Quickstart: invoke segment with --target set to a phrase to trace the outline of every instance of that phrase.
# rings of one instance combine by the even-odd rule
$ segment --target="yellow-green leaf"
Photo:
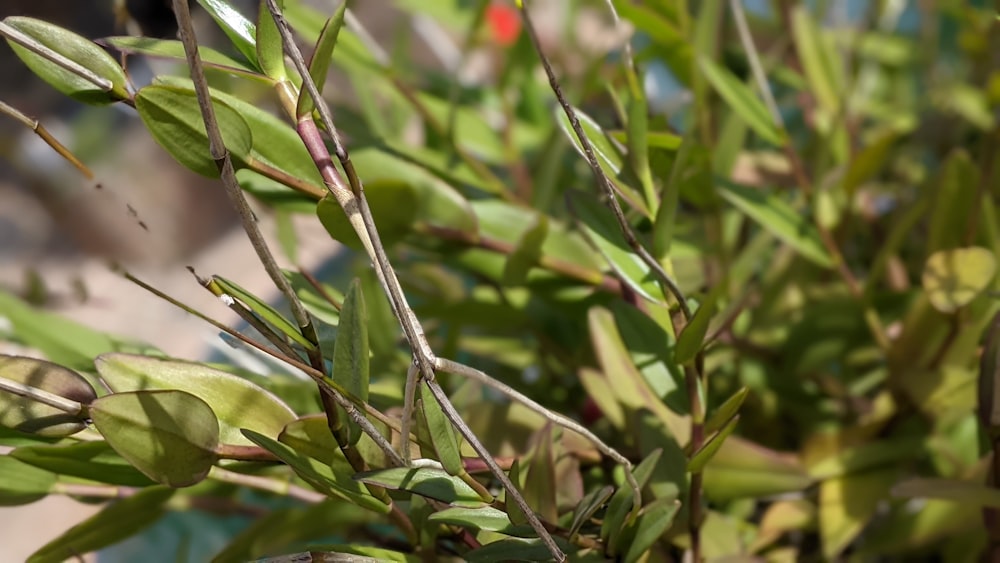
[[[997,266],[995,257],[991,251],[980,247],[968,247],[935,252],[926,261],[922,277],[922,285],[932,305],[939,311],[951,314],[969,303],[989,286],[995,275]]]

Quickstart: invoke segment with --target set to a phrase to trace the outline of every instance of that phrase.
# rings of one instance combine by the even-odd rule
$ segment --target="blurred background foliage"
[[[587,426],[635,462],[659,455],[645,489],[651,499],[680,499],[682,512],[652,544],[647,561],[675,560],[689,544],[690,425],[691,401],[685,370],[702,369],[710,437],[718,440],[703,473],[702,553],[706,559],[824,560],[842,558],[971,561],[1000,547],[993,453],[995,350],[982,344],[998,308],[1000,37],[996,6],[984,1],[754,1],[741,4],[757,54],[750,52],[731,2],[613,2],[624,22],[615,26],[603,1],[533,1],[541,42],[620,196],[629,223],[645,246],[673,274],[699,319],[685,340],[678,305],[630,250],[594,189],[594,179],[540,69],[538,55],[506,2],[394,0],[384,21],[370,2],[357,3],[381,50],[347,29],[337,45],[328,93],[394,265],[437,353],[475,366]],[[570,432],[555,435],[542,418],[469,382],[445,375],[455,404],[496,456],[526,459],[525,495],[546,515],[561,522],[591,492],[622,479],[589,445]],[[299,243],[291,217],[314,214],[345,248],[316,273],[337,304],[356,275],[368,304],[373,406],[395,413],[409,356],[367,260],[335,207],[283,186],[250,167],[239,172],[242,186],[277,220],[280,248],[294,265]],[[135,122],[134,113],[74,105],[64,114],[78,155],[89,161],[122,152],[117,121]],[[320,526],[284,538],[275,515],[300,523],[319,510],[293,503],[261,517],[254,542],[241,535],[226,556],[259,556],[327,537]],[[105,341],[72,354],[18,325],[21,306],[5,300],[0,311],[14,321],[8,338],[41,350],[54,361],[86,371],[95,354],[122,347]],[[211,85],[257,107],[281,112],[268,82],[212,71]],[[314,45],[333,5],[285,0],[289,19],[304,45]],[[225,204],[216,185],[199,185],[177,207],[217,229],[230,225],[213,214]],[[380,537],[356,508],[341,508],[321,515],[345,539]],[[265,381],[302,414],[320,410],[306,383],[278,376]],[[339,312],[301,275],[295,287],[334,340]],[[129,56],[128,71],[138,88],[157,75],[186,76],[185,67]],[[278,151],[288,139],[274,135],[255,155],[312,182],[316,175]],[[9,145],[3,151],[21,183],[39,167]],[[207,43],[238,62],[242,54],[217,31]],[[4,93],[6,101],[40,118],[45,109]],[[38,80],[25,75],[17,80],[52,95]],[[112,34],[55,21],[93,37]],[[635,70],[621,47],[630,42]],[[148,33],[171,36],[166,24]],[[185,534],[194,544],[202,527]],[[754,75],[758,62],[767,88]]]

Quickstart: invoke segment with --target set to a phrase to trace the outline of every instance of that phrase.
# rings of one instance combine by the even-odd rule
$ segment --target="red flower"
[[[518,13],[516,9],[508,4],[497,2],[493,2],[487,7],[485,16],[490,32],[495,43],[502,47],[507,47],[513,44],[517,39],[521,30],[521,21]]]

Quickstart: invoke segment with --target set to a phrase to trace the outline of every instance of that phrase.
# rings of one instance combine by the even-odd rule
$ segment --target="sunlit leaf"
[[[720,292],[714,290],[700,305],[692,318],[684,327],[678,336],[674,352],[674,360],[679,364],[684,364],[693,361],[701,349],[712,318],[715,312],[715,303]]]
[[[675,499],[659,499],[644,507],[635,524],[635,535],[628,547],[623,560],[630,563],[638,561],[663,535],[671,525],[680,508],[680,502]]]
[[[421,385],[419,390],[421,410],[427,425],[428,434],[437,455],[438,460],[449,474],[454,476],[465,474],[460,453],[458,438],[451,423],[447,418],[441,406],[425,386]]]
[[[444,470],[426,467],[396,467],[359,473],[354,478],[361,482],[381,486],[388,489],[406,491],[456,506],[468,508],[478,508],[486,505],[477,492],[462,480],[449,474]]]
[[[322,93],[326,80],[331,59],[343,24],[348,2],[343,1],[335,12],[326,22],[321,32],[309,62],[309,74],[316,86],[318,92]],[[296,113],[299,117],[307,115],[313,111],[315,104],[307,90],[303,86],[297,104]]]
[[[231,280],[218,276],[213,276],[212,281],[227,295],[239,301],[273,328],[281,335],[288,337],[307,350],[315,349],[315,344],[311,342],[301,333],[303,331],[263,299],[253,294]]]
[[[365,193],[382,243],[388,247],[397,242],[413,230],[417,218],[418,194],[410,184],[395,181],[367,182]],[[338,202],[331,196],[327,196],[316,206],[316,212],[322,224],[332,238],[356,250],[362,250],[364,246]]]
[[[713,87],[732,109],[763,139],[779,147],[784,146],[788,141],[787,137],[779,128],[763,103],[751,89],[741,82],[728,70],[707,58],[702,58],[699,62],[704,75]]]
[[[115,451],[152,480],[174,487],[188,486],[203,480],[216,460],[215,450],[219,441],[219,424],[209,405],[197,397],[187,392],[170,390],[166,391],[139,391],[107,395],[92,402],[90,412],[94,425]]]
[[[288,423],[296,419],[295,413],[274,394],[243,378],[197,363],[142,356],[122,354],[105,354],[96,359],[95,364],[103,380],[116,392],[147,390],[180,390],[194,395],[209,405],[218,418],[220,442],[227,444],[252,445],[239,431],[243,428],[247,428],[275,438]]]
[[[101,39],[100,43],[105,43],[124,53],[134,54],[185,61],[186,57],[183,45],[179,40],[162,39],[150,37],[126,36],[114,36]],[[207,70],[216,70],[232,73],[247,78],[268,83],[272,82],[269,78],[260,74],[257,69],[222,53],[205,45],[199,45],[198,52],[200,57]]]
[[[630,512],[633,506],[634,494],[630,487],[621,485],[611,498],[604,516],[600,534],[602,541],[607,542],[608,553],[617,553],[617,544]],[[662,450],[655,450],[633,469],[633,475],[640,488],[644,486],[649,479],[661,457]]]
[[[552,555],[548,547],[544,545],[540,539],[534,538],[510,538],[496,541],[464,554],[466,561],[472,562],[519,561],[552,561]],[[554,537],[556,544],[565,552],[570,554],[578,550],[561,538]]]
[[[997,267],[996,259],[991,251],[980,247],[967,247],[936,252],[927,258],[922,275],[922,284],[932,305],[941,313],[951,313],[968,304],[988,287],[995,276]]]
[[[433,514],[428,518],[429,521],[466,527],[479,530],[485,530],[510,534],[515,528],[504,512],[489,506],[478,508],[450,507]]]
[[[796,457],[771,450],[755,444],[737,436],[730,436],[721,446],[704,471],[705,492],[709,499],[721,501],[740,498],[771,495],[786,492],[800,491],[811,485],[815,481],[806,472]]]
[[[731,433],[734,431],[739,420],[738,415],[731,418],[716,434],[712,435],[700,449],[693,453],[688,464],[688,472],[695,473],[701,472],[704,468],[717,453]]]
[[[4,455],[0,457],[0,506],[13,506],[31,503],[41,499],[48,495],[56,485],[58,477],[55,473],[25,463],[13,457]]]
[[[92,104],[107,104],[130,98],[127,88],[127,79],[122,68],[112,56],[88,39],[48,22],[23,16],[9,16],[0,23],[0,34],[4,35],[12,49],[25,65],[41,78],[61,92],[81,102]],[[82,67],[108,83],[106,88],[96,84],[84,77],[53,62],[53,56],[47,53],[53,53]],[[36,47],[26,46],[26,41],[33,42]],[[35,47],[46,52],[35,51]]]
[[[823,555],[828,560],[836,559],[841,552],[852,542],[873,517],[880,502],[888,496],[889,489],[898,474],[898,468],[890,467],[826,480],[820,485],[819,516],[819,525]]]
[[[256,32],[255,25],[236,10],[230,3],[223,0],[198,0],[199,4],[209,13],[240,53],[249,61],[257,62],[256,41]]]
[[[774,195],[755,189],[728,182],[722,182],[716,185],[719,194],[738,209],[745,213],[764,228],[796,250],[804,257],[822,267],[833,267],[833,261],[823,244],[816,229],[808,220],[807,216],[793,209],[788,203]]]

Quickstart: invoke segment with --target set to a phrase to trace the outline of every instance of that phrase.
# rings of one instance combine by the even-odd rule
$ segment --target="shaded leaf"
[[[732,417],[718,432],[711,436],[705,444],[700,449],[693,453],[688,464],[688,472],[695,473],[701,472],[707,463],[714,457],[725,441],[734,430],[739,420],[739,415]]]
[[[703,473],[706,496],[710,499],[718,501],[740,498],[772,495],[787,492],[800,491],[811,485],[814,481],[795,457],[762,447],[737,436],[730,436],[722,445],[719,450],[705,468]]]
[[[454,476],[466,474],[463,466],[459,448],[459,443],[453,426],[446,416],[441,406],[424,385],[420,385],[419,390],[421,411],[426,422],[428,434],[437,455],[437,459],[448,473]]]
[[[318,491],[328,496],[341,498],[359,506],[380,513],[387,513],[391,507],[371,495],[365,487],[351,478],[353,471],[342,455],[334,460],[343,460],[343,463],[323,463],[282,443],[250,430],[243,430],[244,435],[254,443],[272,453],[291,468],[297,475]],[[338,447],[333,451],[339,451]]]
[[[608,485],[593,490],[582,499],[574,511],[573,520],[571,525],[569,531],[571,537],[580,531],[581,527],[610,499],[615,491],[614,487]]]
[[[426,467],[397,467],[364,472],[355,475],[355,479],[361,482],[381,486],[388,489],[406,491],[453,505],[468,508],[478,508],[486,505],[473,488],[459,478],[451,476],[444,470]]]
[[[207,403],[218,418],[220,430],[219,439],[223,444],[252,445],[239,431],[244,427],[275,438],[288,423],[296,419],[295,413],[274,394],[243,378],[197,363],[125,354],[104,354],[95,361],[98,372],[111,389],[116,392],[177,389],[192,394]]]
[[[932,305],[941,313],[951,313],[968,304],[988,287],[994,278],[997,268],[996,259],[991,251],[980,247],[969,247],[939,251],[929,256],[924,266],[922,277],[922,284]]]
[[[409,183],[394,181],[382,181],[380,182],[366,182],[365,192],[374,221],[378,229],[381,241],[388,248],[411,232],[417,219],[418,193]],[[316,207],[316,213],[324,227],[332,238],[356,250],[363,250],[363,246],[356,232],[338,202],[331,196],[325,196]]]
[[[625,554],[624,562],[636,562],[658,541],[672,524],[680,508],[680,502],[675,499],[664,499],[657,500],[644,507],[635,525],[635,535]]]
[[[56,485],[58,476],[54,473],[31,465],[10,456],[4,455],[0,457],[0,506],[14,506],[34,502],[47,496]]]
[[[0,378],[47,392],[86,405],[91,403],[98,396],[88,381],[74,371],[47,361],[30,358],[0,355]],[[84,413],[71,414],[59,409],[0,389],[0,426],[43,436],[68,436],[86,428]]]
[[[629,486],[620,486],[611,498],[604,516],[600,534],[602,541],[606,542],[608,553],[613,554],[617,553],[617,544],[634,502],[634,494]],[[641,489],[650,478],[662,454],[662,450],[657,449],[652,452],[634,468],[633,475]]]
[[[62,445],[19,447],[8,455],[34,466],[57,473],[107,484],[136,487],[144,487],[154,483],[114,451],[105,441],[95,441]]]
[[[94,425],[115,451],[153,481],[175,487],[189,486],[203,480],[216,460],[215,450],[219,442],[219,424],[209,405],[189,392],[171,391],[140,391],[110,394],[91,403],[90,412]]]
[[[41,78],[61,92],[79,101],[90,104],[107,104],[130,98],[127,88],[127,79],[123,70],[114,58],[93,42],[68,30],[42,20],[20,16],[8,16],[0,25],[0,32],[7,37],[8,44],[25,65]],[[47,56],[25,46],[22,41],[15,40],[14,35],[34,42],[39,47],[67,59],[88,70],[99,78],[108,81],[108,87],[104,88],[81,76],[53,62],[51,55]]]
[[[543,245],[548,234],[548,218],[544,215],[538,214],[530,227],[521,234],[512,253],[508,255],[504,268],[502,281],[504,285],[521,285],[526,280],[529,270],[537,265],[542,255]]]
[[[150,487],[122,500],[112,503],[100,512],[73,527],[32,554],[27,560],[32,563],[61,562],[115,544],[132,536],[160,519],[165,514],[165,505],[174,494],[174,490],[167,487]]]
[[[674,351],[674,359],[677,364],[684,364],[693,361],[701,349],[712,318],[715,312],[715,305],[721,290],[713,290],[709,296],[701,303],[691,320],[683,328],[677,338],[677,342]],[[724,288],[724,284],[719,284],[717,288]]]
[[[527,539],[509,538],[493,542],[464,554],[465,559],[470,562],[527,561],[552,561],[552,554],[540,539],[534,538]],[[577,549],[561,538],[554,536],[555,543],[566,553],[573,554]]]
[[[718,431],[734,417],[738,414],[740,408],[743,404],[749,392],[749,387],[742,387],[714,411],[705,424],[705,432],[710,433]]]
[[[209,151],[208,139],[195,91],[171,86],[152,85],[141,89],[135,96],[136,109],[153,138],[182,165],[204,176],[218,177],[219,170]],[[236,166],[247,161],[253,143],[251,131],[248,124],[238,112],[213,96],[213,104],[217,121],[226,147],[230,152]]]
[[[896,497],[905,498],[918,498],[946,500],[969,506],[1000,508],[1000,490],[980,483],[955,479],[933,478],[911,478],[891,486],[891,494]]]
[[[794,210],[788,203],[771,194],[729,182],[720,182],[717,186],[719,194],[738,209],[745,213],[762,227],[792,247],[804,257],[822,267],[833,267],[833,260],[823,245],[816,229],[804,215]]]
[[[340,313],[340,321],[334,347],[332,378],[341,386],[363,402],[367,402],[369,394],[369,366],[368,315],[359,281],[355,278],[350,285]],[[355,444],[361,438],[362,432],[351,421],[351,443]]]

